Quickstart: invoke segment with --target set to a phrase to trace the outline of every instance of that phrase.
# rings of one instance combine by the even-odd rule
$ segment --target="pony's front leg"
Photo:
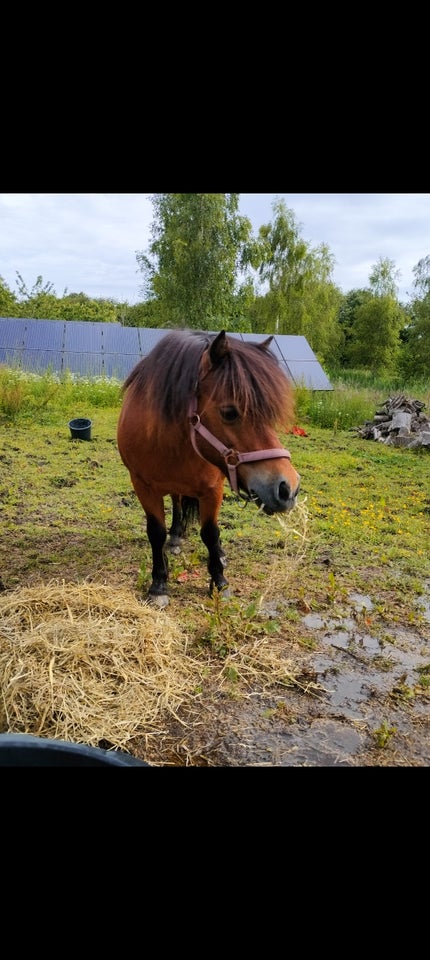
[[[165,545],[167,534],[165,517],[164,500],[151,486],[143,481],[138,474],[131,473],[131,478],[135,491],[146,516],[147,535],[152,551],[152,581],[148,595],[148,600],[153,602],[162,608],[168,604],[168,592],[167,588],[168,572],[168,563],[165,551]]]
[[[219,592],[223,591],[224,596],[228,596],[228,582],[224,574],[224,569],[226,565],[226,558],[220,542],[220,531],[218,525],[218,518],[223,498],[224,477],[220,474],[215,484],[210,490],[208,494],[199,500],[200,522],[200,532],[201,538],[207,549],[209,554],[207,567],[211,577],[209,589],[210,596],[212,597],[214,586]]]
[[[165,544],[167,533],[165,523],[161,522],[160,519],[153,514],[147,512],[147,534],[152,550],[152,581],[147,598],[161,607],[167,606],[168,602],[168,591],[167,587],[168,573],[168,563],[165,551]]]
[[[227,594],[228,582],[224,575],[224,570],[226,563],[225,554],[221,546],[220,539],[220,533],[218,525],[212,519],[203,524],[200,531],[202,540],[207,548],[209,555],[207,567],[211,577],[209,589],[210,596],[212,596],[214,587],[219,591],[223,591],[225,597]]]

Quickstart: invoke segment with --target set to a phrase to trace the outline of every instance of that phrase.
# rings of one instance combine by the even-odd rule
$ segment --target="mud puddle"
[[[308,656],[305,672],[313,679],[311,692],[289,691],[282,697],[257,697],[239,707],[226,703],[217,729],[218,735],[209,747],[210,754],[221,765],[280,766],[426,766],[430,765],[429,694],[424,687],[420,688],[420,675],[426,675],[430,669],[430,595],[421,596],[418,605],[424,625],[423,629],[398,625],[376,635],[366,630],[366,617],[373,612],[373,603],[367,595],[349,594],[350,616],[337,619],[310,613],[302,617],[302,623],[314,636],[318,643],[318,650]]]

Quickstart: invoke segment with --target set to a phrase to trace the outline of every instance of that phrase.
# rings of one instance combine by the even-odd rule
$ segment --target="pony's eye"
[[[229,407],[220,408],[220,415],[223,421],[227,423],[233,423],[239,416],[239,412],[235,406],[227,406]]]

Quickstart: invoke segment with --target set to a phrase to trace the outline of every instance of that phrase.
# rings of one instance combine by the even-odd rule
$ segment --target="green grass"
[[[224,696],[232,700],[260,691],[262,683],[253,667],[270,651],[274,661],[263,661],[265,683],[289,683],[288,672],[274,674],[273,668],[313,657],[319,642],[313,631],[303,625],[304,611],[339,622],[352,617],[351,593],[364,593],[374,603],[371,612],[356,613],[357,623],[381,643],[381,655],[370,663],[366,680],[371,687],[376,672],[386,675],[391,663],[386,653],[397,643],[397,630],[410,629],[421,638],[422,656],[427,657],[429,628],[422,599],[428,596],[430,583],[430,451],[397,448],[361,438],[354,428],[373,416],[376,406],[389,396],[350,386],[323,395],[298,390],[297,424],[305,428],[307,436],[280,436],[302,478],[298,507],[285,517],[269,517],[235,497],[226,483],[220,521],[222,543],[228,558],[227,574],[233,594],[229,600],[208,596],[207,552],[195,527],[180,554],[170,557],[170,611],[189,638],[190,650],[204,661],[211,676],[214,668]],[[56,378],[50,373],[38,378],[0,368],[0,582],[7,591],[54,581],[104,583],[115,589],[126,588],[145,598],[151,579],[152,556],[145,530],[145,518],[117,449],[116,431],[121,401],[120,385],[115,381]],[[390,712],[411,711],[411,689],[417,701],[428,699],[429,680],[427,659],[414,683],[393,682],[392,708],[385,705],[375,712],[373,745],[389,759],[396,735]],[[67,422],[80,416],[92,419],[92,438],[89,442],[72,439]],[[303,675],[303,686],[312,698],[315,674],[310,670]],[[201,703],[219,703],[219,688],[212,696],[204,684]],[[170,521],[170,501],[166,498],[167,525]]]
[[[0,367],[0,420],[3,425],[0,450],[4,469],[0,481],[0,505],[4,531],[9,532],[19,568],[10,574],[12,581],[20,580],[19,567],[27,561],[32,568],[38,555],[45,570],[55,573],[76,563],[78,569],[115,570],[115,550],[127,551],[127,575],[137,588],[145,590],[150,575],[151,559],[143,515],[116,447],[116,427],[121,401],[120,383],[104,379],[58,378],[49,372],[40,377]],[[359,438],[354,429],[373,416],[379,395],[350,387],[323,394],[297,390],[297,420],[309,436],[281,438],[291,451],[293,462],[302,476],[301,497],[309,516],[305,557],[301,561],[301,587],[315,607],[324,598],[339,597],[349,584],[363,589],[376,578],[394,589],[393,572],[419,584],[430,575],[428,450],[407,451]],[[242,583],[247,577],[247,594],[252,601],[264,590],[268,567],[282,554],[283,532],[277,521],[238,501],[226,486],[221,522],[223,544],[232,556],[230,578]],[[184,555],[171,560],[173,581],[185,571],[206,568],[206,552],[197,534]],[[92,419],[92,442],[71,441],[67,421],[80,415]],[[44,551],[34,549],[26,556],[27,539],[46,544]],[[53,533],[66,532],[61,547],[54,543]],[[7,571],[9,550],[6,536],[3,569]],[[284,587],[285,596],[297,593],[296,585]],[[290,556],[299,545],[292,542]],[[21,561],[14,547],[20,545]]]
[[[308,506],[314,527],[314,544],[337,550],[338,564],[344,554],[348,556],[348,563],[354,564],[355,556],[362,562],[365,555],[369,564],[388,568],[396,561],[405,569],[413,571],[419,565],[428,572],[426,531],[429,500],[428,480],[429,456],[425,449],[405,455],[406,451],[362,439],[347,433],[323,431],[314,427],[310,438],[295,443],[293,457],[298,460],[302,477],[302,494],[308,497]]]

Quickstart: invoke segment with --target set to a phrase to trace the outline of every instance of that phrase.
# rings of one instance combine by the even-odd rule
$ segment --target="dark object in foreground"
[[[108,751],[86,745],[51,739],[40,738],[32,735],[7,733],[0,735],[0,767],[75,767],[90,766],[94,767],[107,766],[147,766],[149,765],[128,754],[117,751]]]

